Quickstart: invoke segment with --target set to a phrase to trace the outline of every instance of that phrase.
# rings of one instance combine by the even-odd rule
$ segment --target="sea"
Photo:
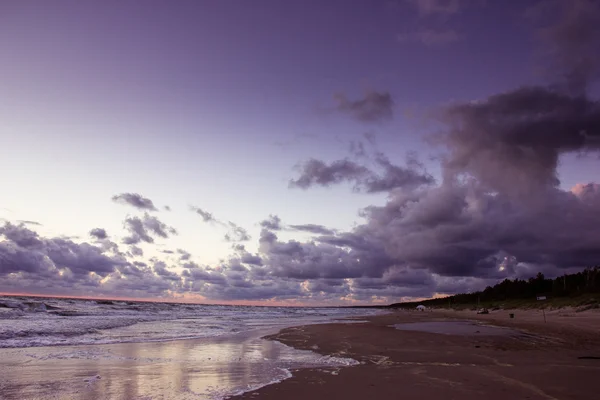
[[[43,398],[48,384],[53,384],[52,398],[86,399],[91,398],[188,399],[223,399],[289,378],[294,370],[309,367],[335,371],[339,368],[359,364],[356,360],[343,356],[325,356],[316,351],[298,350],[262,337],[288,327],[335,322],[360,323],[362,317],[382,313],[378,309],[237,306],[103,300],[70,299],[0,296],[0,374],[5,379],[0,385],[6,398]],[[159,367],[167,383],[169,375],[176,371],[178,379],[189,372],[188,378],[179,386],[136,386],[135,393],[119,392],[132,389],[121,381],[124,370],[137,375],[133,379],[139,381],[144,367],[154,371]],[[62,371],[76,365],[76,376],[67,376]],[[90,390],[98,390],[99,396],[90,396]]]

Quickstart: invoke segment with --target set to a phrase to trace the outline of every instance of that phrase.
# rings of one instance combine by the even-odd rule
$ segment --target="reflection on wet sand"
[[[394,326],[396,329],[410,331],[419,331],[439,334],[460,335],[478,335],[483,336],[487,335],[496,336],[513,336],[522,335],[523,333],[513,329],[502,327],[486,325],[472,321],[429,321],[425,322],[416,322],[396,324]]]
[[[300,352],[276,342],[259,339],[266,331],[249,334],[210,339],[147,343],[134,343],[111,345],[29,348],[21,349],[0,349],[1,364],[0,369],[2,398],[9,399],[39,398],[68,399],[162,399],[211,398],[263,385],[271,381],[285,378],[288,374],[285,368],[294,368],[316,362],[317,355],[310,352]]]

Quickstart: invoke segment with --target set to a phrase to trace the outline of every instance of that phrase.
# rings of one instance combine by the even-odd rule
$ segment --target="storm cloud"
[[[591,82],[600,76],[600,55],[597,49],[600,48],[600,4],[594,0],[549,0],[539,2],[528,9],[526,15],[537,28],[537,36],[539,47],[540,63],[548,76],[556,86],[573,94],[580,95],[584,93]]]
[[[523,87],[512,91],[495,95],[480,101],[453,105],[444,110],[442,119],[451,128],[438,138],[449,150],[444,167],[448,177],[464,173],[471,175],[491,190],[527,194],[547,186],[556,187],[559,183],[557,169],[560,155],[570,152],[595,151],[600,150],[600,103],[583,96],[574,96],[544,87]]]

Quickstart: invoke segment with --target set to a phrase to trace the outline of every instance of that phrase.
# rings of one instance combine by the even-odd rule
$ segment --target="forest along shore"
[[[293,371],[293,378],[243,395],[238,398],[282,399],[328,399],[333,398],[362,399],[375,396],[379,398],[428,399],[452,398],[497,400],[514,399],[592,399],[597,395],[597,377],[600,372],[600,341],[599,337],[600,313],[595,310],[577,313],[568,311],[549,313],[545,322],[539,310],[521,310],[499,311],[486,315],[478,315],[473,312],[441,311],[422,312],[399,310],[390,314],[367,318],[368,324],[333,324],[306,326],[285,329],[269,338],[299,349],[308,349],[327,355],[350,357],[359,361],[361,365],[336,369],[314,369]],[[447,334],[395,329],[395,325],[436,322],[464,321],[468,319],[481,324],[492,324],[513,328],[505,335],[483,335],[475,329],[468,334]]]

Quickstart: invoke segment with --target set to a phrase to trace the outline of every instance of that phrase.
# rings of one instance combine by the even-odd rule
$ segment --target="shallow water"
[[[305,367],[336,368],[354,364],[355,360],[321,356],[311,351],[300,351],[276,342],[259,339],[265,335],[275,333],[286,327],[335,321],[343,318],[375,314],[379,311],[361,309],[218,306],[185,304],[14,297],[0,297],[0,398],[5,399],[189,399],[218,399],[289,378],[291,370]]]
[[[63,399],[67,400],[108,399],[221,399],[289,378],[292,370],[307,367],[330,368],[333,370],[358,363],[351,359],[322,356],[313,352],[297,350],[274,341],[259,339],[262,335],[274,333],[274,330],[260,330],[240,334],[200,339],[150,343],[127,343],[108,345],[97,345],[0,349],[0,391],[2,399]]]
[[[405,323],[393,325],[398,330],[416,331],[452,335],[470,335],[501,336],[514,336],[519,334],[519,332],[513,329],[487,325],[483,325],[470,321],[434,321],[430,322],[425,322]]]

